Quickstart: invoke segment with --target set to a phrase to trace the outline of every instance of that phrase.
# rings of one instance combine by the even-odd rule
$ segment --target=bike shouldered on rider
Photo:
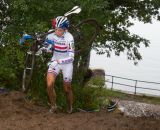
[[[45,41],[45,45],[46,45],[44,49],[48,51],[49,52],[53,51],[53,55],[51,59],[51,60],[48,65],[47,78],[47,91],[51,106],[50,112],[54,113],[55,112],[57,111],[56,98],[56,94],[54,86],[56,78],[60,71],[62,71],[63,77],[63,84],[64,90],[66,94],[67,104],[67,111],[68,113],[72,113],[73,107],[72,109],[73,99],[73,94],[71,85],[73,69],[74,53],[74,39],[71,33],[68,32],[69,22],[66,16],[59,16],[52,20],[52,26],[55,31],[47,36]]]

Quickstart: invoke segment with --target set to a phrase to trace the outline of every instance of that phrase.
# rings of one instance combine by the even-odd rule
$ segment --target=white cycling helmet
[[[69,22],[67,18],[68,17],[63,16],[59,16],[54,19],[52,19],[52,27],[54,28],[58,28],[67,29],[69,26]]]

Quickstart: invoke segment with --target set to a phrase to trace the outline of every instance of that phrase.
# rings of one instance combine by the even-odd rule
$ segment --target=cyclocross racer
[[[49,66],[47,74],[47,90],[51,106],[50,112],[56,112],[56,107],[57,109],[56,102],[56,95],[54,87],[55,79],[56,81],[56,77],[62,70],[64,84],[63,82],[63,84],[64,90],[66,94],[68,107],[67,111],[68,113],[72,113],[73,94],[72,91],[71,85],[73,69],[74,53],[74,39],[72,35],[68,32],[69,22],[67,18],[67,17],[62,16],[58,16],[58,17],[52,20],[52,26],[55,30],[55,32],[50,34],[46,37],[45,44],[47,44],[47,46],[45,49],[48,51],[53,50],[53,56],[50,63],[49,62]]]

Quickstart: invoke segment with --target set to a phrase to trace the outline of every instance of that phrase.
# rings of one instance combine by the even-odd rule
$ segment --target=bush
[[[76,83],[73,83],[72,85],[74,97],[74,102],[73,106],[76,111],[77,108],[88,109],[96,109],[106,102],[107,95],[107,91],[109,91],[104,87],[102,87],[100,83],[102,81],[100,77],[96,78],[94,78],[88,82],[85,86],[81,86]],[[44,77],[44,74],[39,74],[38,76],[37,74],[36,81],[35,79],[33,84],[32,82],[32,88],[28,94],[29,97],[32,97],[32,100],[43,103],[43,104],[47,105],[49,100],[48,99],[46,91],[46,81]],[[57,78],[55,84],[55,89],[57,96],[57,105],[63,108],[64,109],[66,109],[67,104],[66,103],[66,96],[63,89],[63,79],[61,73]],[[93,84],[94,86],[95,87],[91,87]],[[96,88],[95,86],[96,84],[97,86]]]
[[[105,99],[108,97],[107,92],[108,90],[105,88],[104,83],[104,79],[100,76],[97,77],[93,77],[86,83],[84,87],[77,86],[75,85],[73,86],[75,98],[75,100],[74,104],[75,108],[90,109],[96,109],[98,108],[105,103],[105,104],[108,103],[108,100]]]

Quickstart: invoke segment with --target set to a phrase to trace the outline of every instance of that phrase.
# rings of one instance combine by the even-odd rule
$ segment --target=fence
[[[110,77],[111,77],[111,81],[109,80],[105,80],[105,82],[111,83],[111,89],[112,91],[114,87],[114,83],[115,84],[128,87],[134,88],[134,94],[137,94],[137,89],[153,90],[159,92],[159,95],[157,96],[160,96],[160,87],[160,83],[156,82],[152,82],[137,80],[131,79],[117,76],[109,75],[104,75]],[[154,84],[158,86],[159,86],[159,89],[150,88],[142,87],[141,87],[137,85],[139,82],[144,83],[150,84]],[[134,85],[131,85],[118,82],[115,82],[115,79],[124,79],[128,81],[134,81]]]

